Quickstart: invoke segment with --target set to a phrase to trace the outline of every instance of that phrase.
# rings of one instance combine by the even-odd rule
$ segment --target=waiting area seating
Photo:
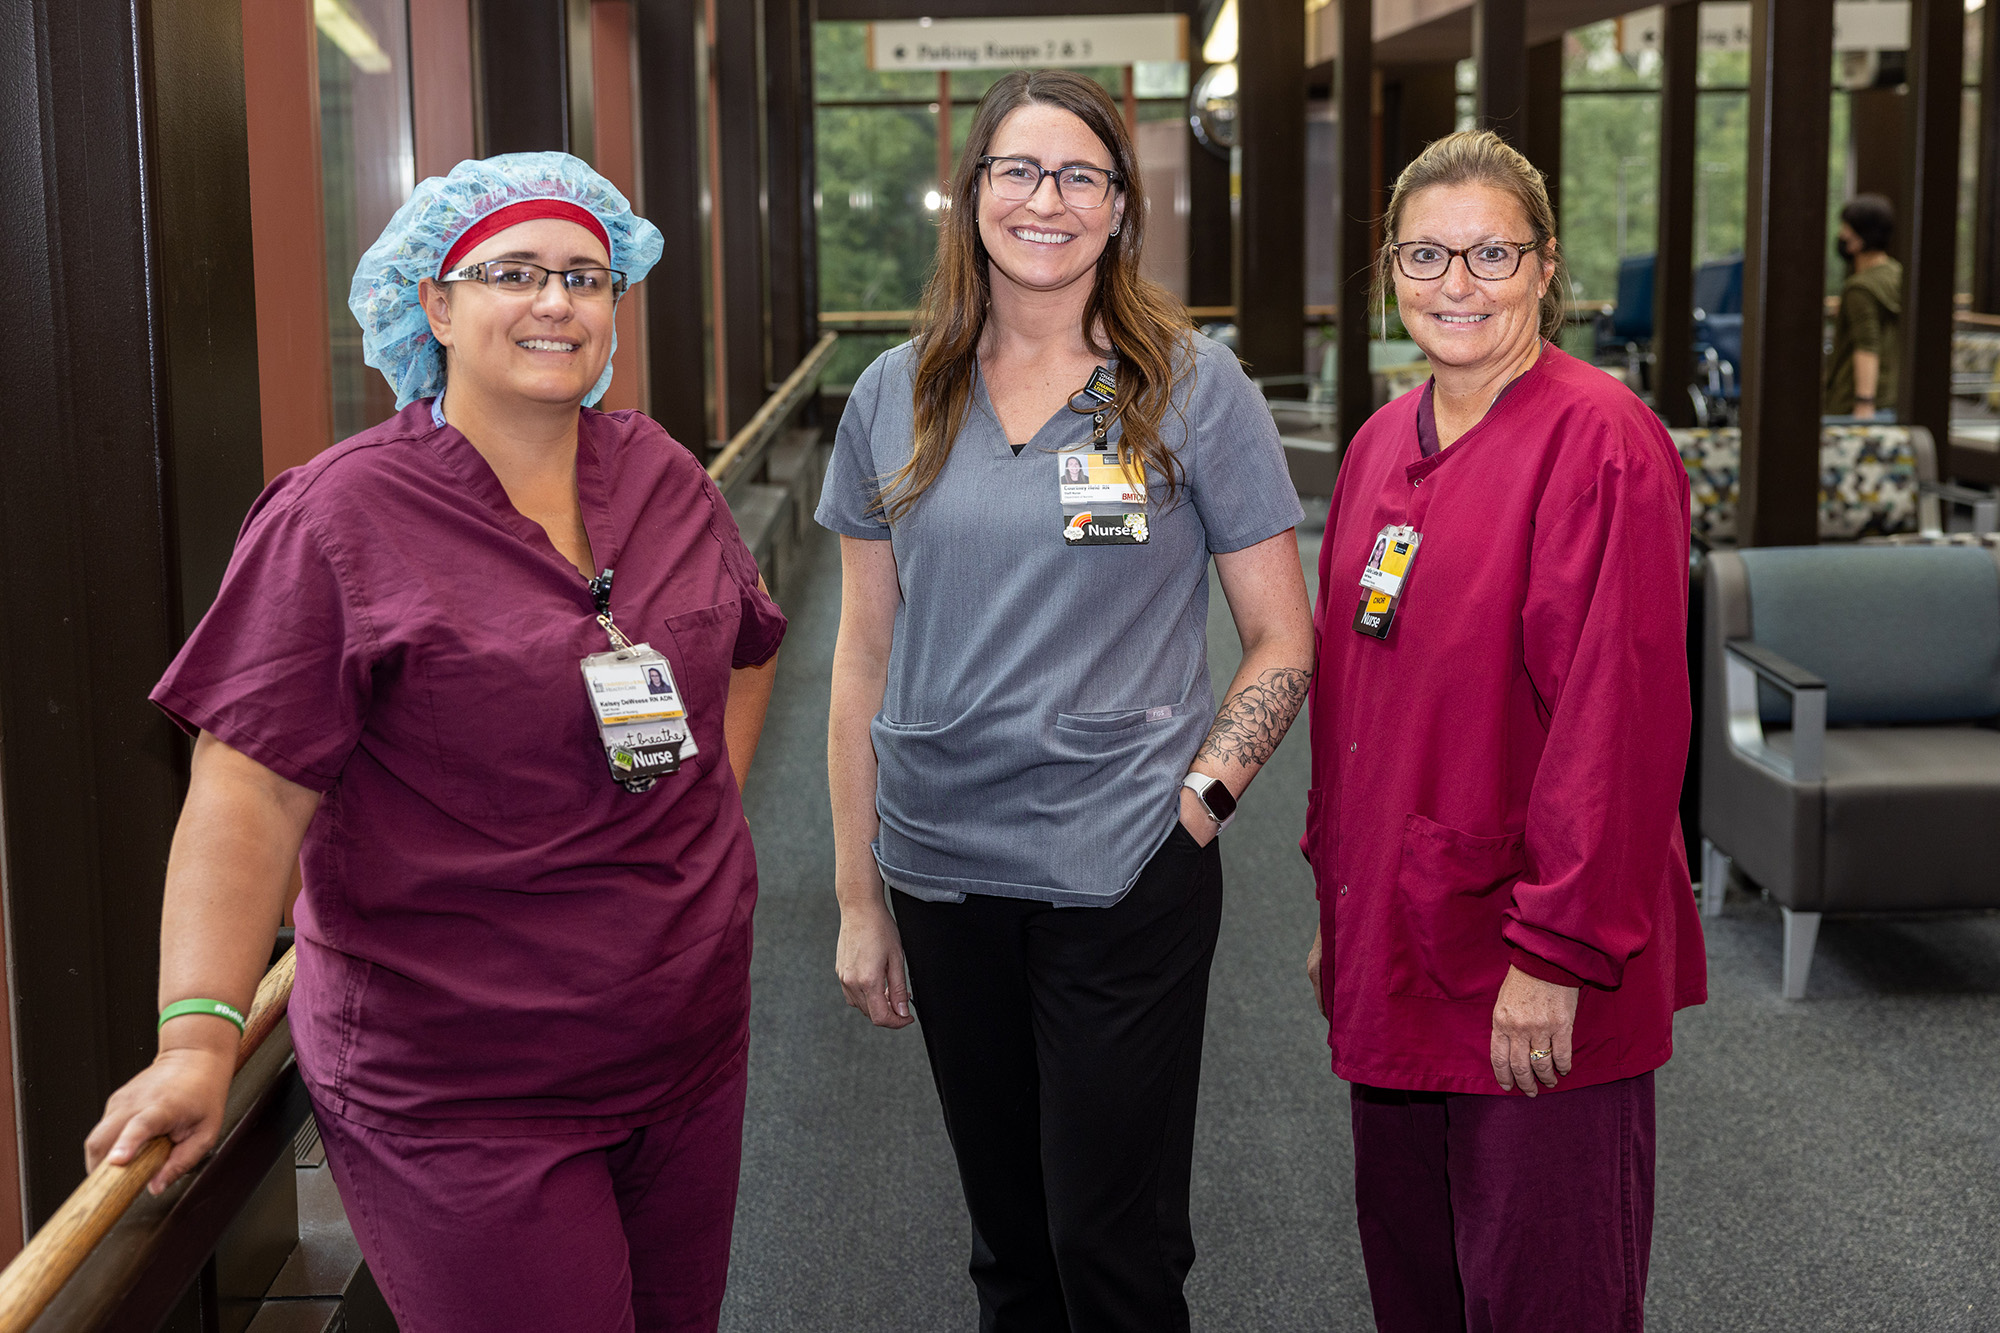
[[[1803,998],[1822,912],[1889,913],[2000,908],[2000,547],[1851,545],[1710,552],[1705,561],[1700,813],[1703,911],[1719,915],[1731,862],[1783,909],[1783,997]]]
[[[1740,395],[1743,325],[1743,257],[1740,252],[1701,264],[1693,279],[1693,395],[1699,423],[1712,426],[1734,422]],[[1619,261],[1614,305],[1595,322],[1594,359],[1598,364],[1617,369],[1628,384],[1642,391],[1650,386],[1657,258],[1655,254],[1627,255]]]
[[[1944,527],[1940,503],[1947,493],[1938,483],[1935,443],[1923,426],[1825,425],[1821,430],[1819,532],[1821,541],[1847,541]],[[1693,538],[1704,548],[1730,547],[1737,543],[1736,510],[1741,468],[1741,432],[1737,427],[1670,430],[1690,478]]]

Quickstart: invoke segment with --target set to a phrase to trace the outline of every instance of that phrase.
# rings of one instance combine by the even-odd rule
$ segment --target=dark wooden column
[[[1478,127],[1495,131],[1516,145],[1522,143],[1528,96],[1528,69],[1526,30],[1526,0],[1475,0],[1473,11],[1473,54],[1477,77],[1476,110]]]
[[[814,88],[810,0],[764,0],[768,104],[766,121],[770,370],[775,379],[790,373],[818,337],[816,222],[814,206]]]
[[[1972,308],[1985,313],[2000,313],[2000,4],[1989,2],[1981,12],[1981,75],[1978,100],[1977,153],[1977,187],[1973,233],[1975,251]]]
[[[647,346],[651,414],[676,439],[705,458],[709,439],[705,257],[707,253],[700,149],[707,103],[699,53],[698,0],[635,0],[636,40],[638,45],[643,211],[663,233],[664,255],[647,280]]]
[[[483,156],[522,151],[569,151],[588,158],[592,149],[588,0],[476,0],[474,7],[474,51],[479,103],[477,117],[479,151]]]
[[[713,5],[714,26],[710,48],[715,76],[715,134],[720,170],[710,176],[720,187],[716,205],[721,231],[723,309],[719,321],[727,392],[719,438],[743,426],[767,395],[764,266],[764,74],[762,54],[762,8],[759,4],[724,1]]]
[[[1239,351],[1254,376],[1300,374],[1304,368],[1305,120],[1304,8],[1294,0],[1239,0],[1239,126],[1241,195],[1238,219],[1238,262],[1234,287],[1238,313]]]
[[[1821,0],[1752,0],[1746,228],[1744,356],[1741,411],[1742,455],[1738,513],[1739,542],[1746,547],[1816,543],[1824,265],[1833,10]]]
[[[1190,128],[1188,140],[1189,236],[1188,305],[1199,307],[1222,307],[1234,304],[1234,221],[1231,199],[1230,164],[1224,157],[1198,142]],[[1190,51],[1190,87],[1209,67],[1201,60],[1198,48]],[[1190,18],[1191,47],[1199,30],[1195,18]]]
[[[1689,393],[1692,370],[1692,335],[1697,86],[1696,64],[1699,46],[1699,8],[1695,0],[1677,0],[1664,6],[1662,17],[1662,70],[1658,164],[1655,300],[1653,328],[1655,408],[1670,426],[1694,426],[1694,405]]]
[[[1453,131],[1457,122],[1455,62],[1442,61],[1385,68],[1377,66],[1382,81],[1382,180],[1384,193],[1393,188],[1394,180],[1428,143]]]
[[[1528,48],[1526,63],[1526,92],[1524,108],[1524,133],[1520,148],[1532,164],[1543,173],[1548,196],[1560,230],[1563,132],[1563,92],[1562,39],[1558,38]]]
[[[0,338],[0,376],[10,447],[0,451],[0,795],[25,1203],[31,1227],[44,1221],[82,1176],[81,1142],[111,1090],[152,1058],[162,873],[185,781],[186,745],[144,698],[217,585],[238,524],[262,482],[240,0],[153,0],[138,26],[129,0],[26,0],[0,30],[0,119],[0,266],[11,276],[14,307]]]
[[[1960,176],[1960,144],[1964,20],[1962,0],[1912,0],[1908,57],[1908,214],[1900,220],[1907,251],[1897,409],[1899,422],[1926,426],[1941,445],[1948,437]]]
[[[1334,88],[1339,148],[1334,240],[1337,283],[1337,378],[1336,431],[1343,446],[1360,429],[1374,409],[1368,345],[1373,223],[1379,206],[1374,187],[1374,131],[1372,101],[1372,0],[1337,0],[1340,26]]]

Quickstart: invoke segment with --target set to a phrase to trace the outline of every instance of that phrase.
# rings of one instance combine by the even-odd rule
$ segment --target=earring
[[[1110,231],[1110,236],[1115,237],[1118,235],[1120,230],[1119,226],[1115,225]]]

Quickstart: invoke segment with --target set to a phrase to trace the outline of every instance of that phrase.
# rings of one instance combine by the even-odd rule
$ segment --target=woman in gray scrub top
[[[1180,302],[1139,275],[1146,206],[1120,111],[1096,82],[1067,71],[1010,73],[979,103],[957,171],[915,339],[882,355],[861,377],[844,412],[817,519],[842,536],[843,610],[834,664],[829,760],[841,918],[836,967],[848,1002],[884,1028],[919,1019],[973,1224],[971,1270],[986,1330],[1185,1330],[1183,1283],[1194,1257],[1188,1198],[1207,979],[1221,914],[1219,831],[1304,701],[1315,647],[1294,529],[1301,512],[1271,415],[1230,352],[1192,332]],[[1205,654],[1211,553],[1245,651],[1218,713]]]

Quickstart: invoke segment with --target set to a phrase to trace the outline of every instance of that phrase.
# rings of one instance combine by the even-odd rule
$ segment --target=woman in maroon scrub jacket
[[[86,1155],[123,1162],[155,1135],[176,1141],[155,1191],[193,1166],[215,1141],[244,1010],[268,958],[293,865],[303,862],[291,1031],[332,1169],[363,1251],[404,1331],[715,1329],[722,1300],[740,1159],[755,863],[738,791],[758,739],[783,626],[719,493],[692,455],[642,414],[590,410],[609,382],[617,297],[660,256],[660,234],[579,159],[543,152],[467,163],[421,184],[362,262],[351,298],[369,357],[398,391],[400,412],[275,480],[250,512],[218,598],[152,696],[197,738],[191,784],[165,880],[159,1057],[111,1099]],[[613,648],[613,628],[657,651],[628,672],[642,701],[648,666],[676,689],[695,748],[653,774],[619,767],[601,737],[583,660]]]
[[[1303,848],[1316,873],[1321,923],[1306,969],[1329,1022],[1334,1072],[1351,1083],[1357,1214],[1377,1323],[1382,1330],[1640,1329],[1653,1213],[1654,1070],[1670,1057],[1673,1011],[1706,998],[1703,950],[1676,812],[1691,717],[1685,651],[1689,484],[1659,420],[1618,380],[1559,351],[1561,262],[1541,175],[1491,132],[1437,140],[1397,180],[1376,277],[1435,370],[1432,381],[1377,412],[1351,442],[1341,466],[1319,564],[1319,666],[1310,701],[1313,776]]]

